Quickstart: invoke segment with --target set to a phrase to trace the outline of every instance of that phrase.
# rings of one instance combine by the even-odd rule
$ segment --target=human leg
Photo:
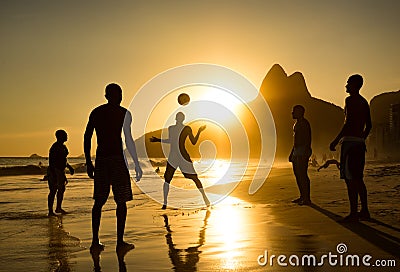
[[[292,164],[293,170],[294,176],[295,174],[296,184],[297,184],[300,196],[298,199],[291,201],[294,203],[298,203],[303,200],[303,195],[301,183],[300,178],[299,163],[297,158],[293,158]]]
[[[302,197],[302,202],[298,203],[301,204],[307,205],[311,203],[310,196],[310,180],[308,176],[308,157],[300,157],[299,160],[299,177],[300,175],[299,182],[301,187]]]
[[[99,245],[99,230],[101,218],[102,208],[106,202],[107,199],[96,199],[93,206],[92,211],[92,245]]]
[[[57,198],[57,202],[55,212],[64,214],[66,213],[62,208],[62,204],[66,187],[65,186],[67,180],[65,175],[64,170],[61,170],[56,168],[54,171],[57,185],[57,195],[56,193]]]
[[[50,188],[50,190],[48,196],[48,215],[51,216],[55,215],[55,213],[53,211],[53,206],[55,197],[57,190],[58,189]]]
[[[350,180],[346,179],[345,181],[346,181],[347,188],[349,201],[350,205],[350,216],[356,216],[358,208],[358,194],[356,186],[354,182],[354,180]]]
[[[54,201],[57,191],[57,180],[53,170],[52,171],[49,167],[47,172],[48,178],[48,185],[49,189],[48,200],[48,215],[51,216],[55,216],[55,214],[53,210]]]
[[[363,179],[359,179],[355,181],[357,185],[357,191],[360,198],[361,204],[361,211],[360,209],[359,217],[363,219],[369,219],[370,217],[369,208],[368,210],[367,190],[364,182]]]
[[[67,212],[62,209],[62,202],[64,197],[65,187],[66,186],[62,186],[64,187],[58,188],[57,193],[57,203],[55,212],[64,214]]]
[[[117,203],[116,213],[117,221],[117,245],[121,243],[122,245],[124,233],[126,220],[127,212],[127,207],[125,202],[121,202],[123,203]]]
[[[201,182],[198,177],[197,174],[185,174],[184,172],[184,176],[191,179],[195,182],[196,186],[200,192],[206,205],[206,206],[210,206],[210,202],[205,192]]]
[[[170,183],[172,180],[174,173],[176,169],[168,163],[167,164],[166,170],[164,174],[163,194],[163,204],[162,209],[166,209],[167,205],[167,200],[169,192]]]
[[[117,203],[116,213],[117,221],[117,243],[116,250],[118,257],[120,257],[126,254],[129,250],[134,249],[134,245],[129,243],[125,242],[123,238],[124,237],[125,223],[126,225],[127,209],[126,202],[119,202],[121,203]]]

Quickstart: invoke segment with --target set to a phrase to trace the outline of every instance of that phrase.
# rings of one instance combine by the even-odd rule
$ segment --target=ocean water
[[[24,166],[29,165],[33,165],[37,166],[40,164],[44,166],[48,166],[48,158],[42,157],[12,157],[0,157],[0,167]],[[72,164],[77,164],[86,162],[84,158],[79,158],[71,157],[73,158],[68,158],[69,163]]]

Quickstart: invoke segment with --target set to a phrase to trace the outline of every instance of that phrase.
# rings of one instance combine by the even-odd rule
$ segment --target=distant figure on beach
[[[319,167],[319,162],[318,164],[316,156],[314,153],[311,157],[311,159],[309,161],[309,165],[315,167]]]
[[[317,169],[318,173],[321,169],[325,169],[325,168],[329,167],[329,165],[333,164],[337,166],[338,169],[340,169],[340,163],[336,160],[334,159],[330,159],[328,160],[321,166]]]
[[[129,172],[124,157],[121,133],[124,133],[126,146],[135,164],[136,178],[138,182],[142,176],[142,171],[137,156],[135,143],[132,137],[131,130],[132,117],[130,112],[126,109],[120,106],[122,99],[122,88],[114,82],[106,86],[105,93],[105,97],[109,102],[94,109],[90,114],[89,119],[84,136],[84,147],[87,169],[87,173],[90,178],[94,178],[94,205],[92,209],[92,230],[93,236],[90,250],[92,254],[102,251],[104,247],[99,240],[99,231],[102,208],[108,198],[111,186],[112,188],[114,199],[117,205],[116,211],[117,221],[117,244],[116,248],[117,254],[123,251],[128,251],[134,248],[133,244],[126,243],[123,239],[127,212],[126,202],[132,200],[133,196]],[[96,131],[97,141],[96,159],[94,168],[91,158],[91,141],[94,130]]]
[[[365,98],[358,93],[363,84],[363,79],[361,75],[356,74],[349,77],[346,87],[346,92],[350,94],[345,101],[345,122],[340,132],[330,145],[330,150],[334,151],[339,141],[342,141],[340,159],[340,175],[341,179],[345,179],[347,187],[350,206],[350,214],[342,220],[345,222],[353,222],[362,219],[370,219],[370,214],[368,209],[367,196],[367,190],[363,180],[363,174],[365,162],[365,156],[366,148],[365,141],[372,127],[369,105]],[[361,204],[361,211],[357,214],[358,206],[358,195],[360,196]]]
[[[170,183],[176,170],[179,167],[185,177],[194,181],[202,196],[206,205],[209,207],[210,203],[206,195],[201,182],[198,177],[193,165],[192,161],[186,149],[185,144],[186,139],[189,138],[192,144],[195,145],[199,138],[200,134],[207,126],[201,126],[194,137],[191,127],[183,124],[185,116],[181,111],[176,114],[176,124],[168,127],[169,139],[161,139],[153,136],[150,140],[152,142],[161,142],[170,144],[170,151],[164,176],[165,181],[163,187],[164,202],[162,208],[162,209],[166,209]]]
[[[292,113],[292,117],[296,120],[296,122],[293,128],[294,132],[294,143],[293,147],[289,156],[289,162],[292,162],[293,170],[299,190],[300,194],[299,198],[292,201],[293,203],[297,203],[300,205],[311,205],[310,194],[310,180],[307,173],[308,167],[309,159],[312,153],[311,144],[311,128],[308,120],[304,117],[305,109],[302,105],[297,105],[293,107]]]
[[[68,164],[67,160],[68,150],[64,143],[66,142],[68,138],[67,133],[63,130],[57,130],[55,134],[57,140],[51,147],[49,153],[49,166],[47,170],[47,177],[49,189],[50,191],[48,195],[48,216],[53,216],[57,215],[53,211],[53,206],[55,197],[57,194],[57,203],[55,212],[57,213],[66,214],[67,212],[62,209],[62,203],[66,186],[68,182],[65,173],[65,168],[68,168],[72,176],[74,173],[74,169]]]

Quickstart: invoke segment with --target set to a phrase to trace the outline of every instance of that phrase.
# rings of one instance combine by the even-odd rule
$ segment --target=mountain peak
[[[263,81],[260,90],[263,95],[268,99],[281,99],[289,97],[293,99],[299,100],[311,98],[311,96],[307,88],[303,74],[299,72],[296,72],[289,76],[286,73],[282,67],[278,64],[274,64],[268,72]]]
[[[285,77],[286,79],[287,75],[282,66],[278,64],[274,64],[267,73],[266,78],[270,78]]]

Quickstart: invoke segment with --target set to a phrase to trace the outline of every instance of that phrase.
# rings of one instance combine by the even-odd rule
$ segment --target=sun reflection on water
[[[218,208],[212,211],[212,216],[209,223],[210,225],[209,230],[213,232],[209,237],[213,240],[209,241],[216,246],[215,253],[221,263],[220,265],[222,269],[237,269],[240,264],[240,259],[246,245],[246,243],[249,239],[248,232],[245,228],[248,219],[246,213],[238,206],[243,204],[240,200],[233,197],[227,197],[218,207]]]

